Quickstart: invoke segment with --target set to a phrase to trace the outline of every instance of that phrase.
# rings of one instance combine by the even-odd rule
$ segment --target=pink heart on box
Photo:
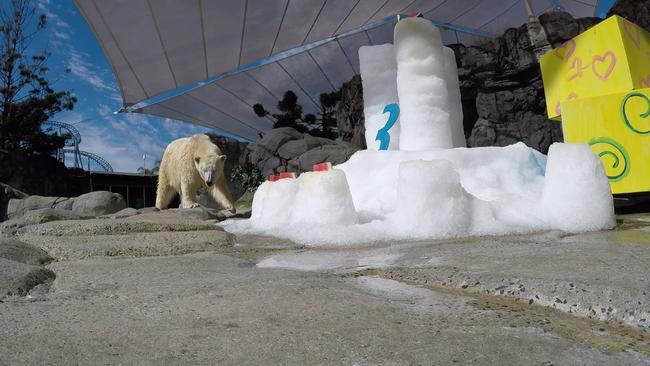
[[[617,61],[616,55],[612,51],[608,51],[601,55],[595,55],[592,60],[592,69],[595,75],[600,79],[604,81],[607,81],[613,71]],[[604,72],[600,72],[597,68],[597,64],[604,64],[608,62],[607,68]]]

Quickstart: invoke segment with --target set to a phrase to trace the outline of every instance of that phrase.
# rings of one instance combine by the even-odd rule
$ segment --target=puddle
[[[612,233],[612,239],[614,243],[621,244],[650,244],[650,232],[643,230],[617,230]]]
[[[309,250],[298,252],[281,253],[273,255],[264,259],[256,265],[260,268],[276,268],[289,269],[303,271],[320,271],[342,269],[355,269],[374,268],[391,267],[403,254],[390,249],[383,249],[381,250],[357,251],[352,252],[344,251],[327,251]]]
[[[377,296],[415,308],[423,311],[434,312],[439,315],[442,314],[457,314],[461,312],[469,312],[472,308],[465,303],[473,298],[468,297],[453,295],[436,291],[428,288],[420,287],[393,280],[380,277],[370,276],[361,276],[352,279],[353,282],[364,291],[372,295]]]

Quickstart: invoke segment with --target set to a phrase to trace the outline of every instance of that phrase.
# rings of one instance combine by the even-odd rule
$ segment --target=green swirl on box
[[[638,116],[646,120],[650,115],[650,99],[645,94],[638,92],[633,92],[625,96],[621,104],[621,115],[623,120],[628,128],[634,132],[641,135],[646,135],[650,133],[650,129],[643,131],[638,129],[634,127],[632,123],[628,117],[626,111],[626,105],[629,100],[636,97],[643,99],[646,103],[648,107],[647,111]]]
[[[588,145],[596,152],[605,167],[606,174],[610,181],[615,182],[620,181],[628,175],[630,170],[630,159],[628,153],[622,145],[616,141],[608,137],[596,137],[588,141]],[[606,161],[606,157],[613,159],[613,163],[609,167],[605,165]],[[610,175],[609,170],[614,170],[615,174]]]

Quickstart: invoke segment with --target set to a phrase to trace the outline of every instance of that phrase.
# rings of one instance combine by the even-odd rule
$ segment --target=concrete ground
[[[0,241],[0,365],[83,364],[273,364],[436,365],[459,364],[496,365],[650,365],[650,272],[650,215],[622,216],[616,231],[569,235],[557,231],[533,235],[370,245],[362,248],[310,249],[277,239],[262,237],[236,237],[223,231],[198,210],[142,214],[124,218],[52,222],[20,228],[14,238]]]

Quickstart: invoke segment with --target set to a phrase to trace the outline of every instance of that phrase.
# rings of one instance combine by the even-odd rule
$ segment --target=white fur
[[[201,188],[208,192],[218,203],[226,209],[235,211],[224,176],[223,169],[226,156],[222,154],[218,146],[212,143],[207,135],[198,134],[193,136],[175,140],[167,146],[162,159],[159,172],[156,205],[157,209],[166,209],[176,193],[180,194],[182,208],[193,208],[199,206],[196,199],[196,193]],[[212,180],[212,185],[208,186],[205,182]]]

